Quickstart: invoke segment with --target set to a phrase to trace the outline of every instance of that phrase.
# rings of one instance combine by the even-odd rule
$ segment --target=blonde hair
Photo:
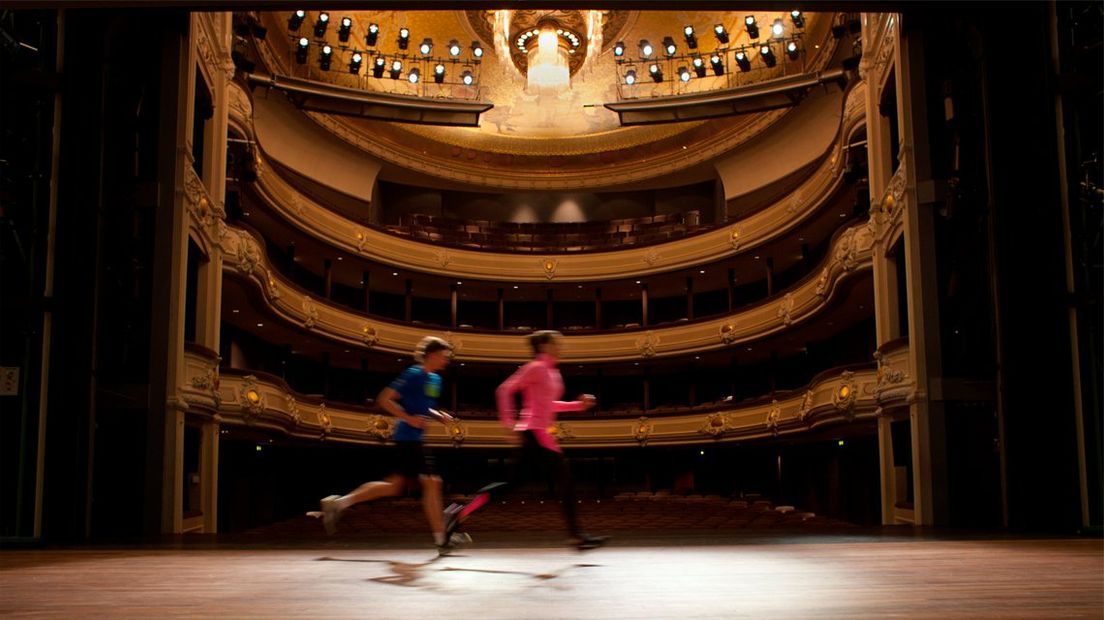
[[[419,341],[413,353],[414,360],[418,363],[423,363],[427,355],[442,350],[452,350],[452,345],[443,339],[435,336],[426,336]]]

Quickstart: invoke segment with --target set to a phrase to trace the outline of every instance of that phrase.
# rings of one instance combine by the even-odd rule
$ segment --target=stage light
[[[760,47],[760,54],[765,63],[769,67],[774,67],[776,63],[776,59],[771,48],[768,44],[765,44]]]
[[[398,46],[401,50],[407,50],[409,45],[410,37],[410,33],[409,29],[405,28],[399,29]]]
[[[425,38],[422,42],[419,47],[419,52],[423,55],[430,55],[432,51],[433,47],[433,43],[431,38]]]
[[[319,14],[319,16],[314,26],[314,33],[317,39],[324,36],[329,22],[329,14],[324,12]]]
[[[368,32],[365,37],[366,45],[370,47],[374,47],[377,43],[379,32],[379,28],[378,24],[371,23],[368,28]]]
[[[786,52],[789,58],[793,60],[797,59],[799,55],[799,49],[796,41],[790,41],[786,46]]]
[[[474,80],[474,76],[470,70],[466,70],[461,73],[461,80],[463,84],[469,86],[473,84]]]
[[[642,58],[649,58],[654,54],[654,50],[650,42],[647,40],[642,39],[639,43],[640,54]]]
[[[698,44],[693,26],[684,26],[684,37],[687,43],[689,49],[697,49]]]
[[[383,56],[378,56],[375,60],[372,71],[373,77],[378,78],[382,78],[385,68],[386,62]]]
[[[472,41],[470,47],[472,55],[476,58],[480,58],[484,55],[484,51],[481,45],[478,41]]]
[[[292,32],[297,32],[305,18],[306,14],[305,10],[297,10],[288,18],[288,30]]]
[[[420,70],[417,68],[412,68],[409,72],[407,77],[408,81],[412,84],[417,84],[420,80]]]
[[[434,72],[434,82],[439,84],[443,83],[445,75],[446,68],[444,64],[439,63],[435,65]]]
[[[791,20],[795,28],[804,28],[805,24],[805,18],[801,10],[795,10],[790,11]]]
[[[745,23],[746,29],[751,39],[759,39],[759,29],[755,18],[752,14],[745,17]]]
[[[663,82],[663,73],[661,67],[656,63],[652,63],[649,68],[649,72],[653,80],[657,83]]]
[[[750,60],[747,55],[744,51],[740,51],[735,54],[735,60],[737,64],[740,68],[742,72],[747,72],[751,70]]]
[[[309,48],[309,40],[305,37],[301,37],[298,42],[296,52],[296,59],[298,64],[303,64],[306,62]]]
[[[359,52],[354,52],[351,57],[349,65],[349,72],[354,75],[358,75],[360,71],[362,63],[363,55]]]
[[[635,84],[637,79],[637,75],[635,70],[630,69],[626,72],[625,77],[625,84],[631,86]]]
[[[322,70],[327,71],[330,69],[332,58],[332,47],[329,45],[323,45],[319,58],[319,63]]]
[[[677,71],[679,78],[680,82],[686,83],[690,81],[691,77],[691,73],[688,68],[684,66],[680,66]]]
[[[695,56],[692,61],[693,68],[698,77],[702,78],[706,77],[707,71],[704,60],[699,56]]]
[[[461,46],[457,40],[454,39],[449,41],[448,46],[448,52],[451,57],[458,57],[462,50]]]
[[[782,18],[777,18],[779,19],[775,19],[771,27],[772,35],[775,38],[781,38],[784,34],[784,24]]]
[[[348,42],[350,36],[352,24],[352,19],[348,17],[342,17],[338,32],[338,37],[341,42]]]
[[[624,56],[625,48],[625,43],[622,41],[618,41],[615,45],[613,49],[614,56],[619,58]]]
[[[721,55],[715,54],[711,56],[710,62],[714,72],[715,76],[722,76],[724,73],[724,66],[723,61]]]
[[[716,24],[713,28],[716,39],[722,44],[727,44],[729,41],[729,34],[725,27],[721,24]]]
[[[389,73],[391,79],[398,79],[401,73],[402,67],[402,61],[398,59],[392,60],[391,67]]]
[[[662,43],[664,52],[668,57],[674,56],[677,52],[677,47],[672,37],[669,36],[664,38]]]

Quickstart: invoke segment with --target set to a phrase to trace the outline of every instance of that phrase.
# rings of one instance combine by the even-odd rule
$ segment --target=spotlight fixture
[[[710,62],[714,72],[715,76],[723,76],[725,71],[723,61],[721,55],[715,54],[711,56]]]
[[[613,50],[614,56],[619,58],[624,56],[625,48],[625,43],[622,41],[618,41],[614,46]]]
[[[417,84],[420,80],[420,70],[417,68],[412,68],[408,73],[407,80],[412,84]]]
[[[368,28],[368,31],[365,37],[366,45],[370,47],[374,47],[377,43],[379,32],[379,24],[371,23]]]
[[[352,54],[351,59],[349,65],[349,72],[354,75],[358,75],[360,71],[363,57],[361,53],[357,51]]]
[[[774,67],[777,60],[769,44],[763,44],[760,48],[760,54],[765,63],[769,67]]]
[[[783,36],[785,30],[783,20],[780,18],[774,20],[771,27],[772,35],[775,38],[779,38]]]
[[[677,71],[679,78],[680,82],[686,83],[690,81],[691,77],[691,73],[688,68],[684,66],[680,66]]]
[[[654,63],[649,66],[649,72],[654,82],[659,83],[663,81],[663,73],[661,68],[658,63]]]
[[[305,10],[297,10],[288,18],[288,30],[291,32],[297,32],[305,18],[306,14]]]
[[[745,23],[746,29],[751,39],[759,39],[759,29],[755,18],[752,14],[745,17]]]
[[[382,78],[385,68],[386,63],[385,58],[381,56],[377,56],[373,65],[372,72],[373,77],[378,78]]]
[[[419,52],[423,55],[430,55],[432,51],[433,47],[433,43],[431,38],[425,38],[422,42],[419,47]]]
[[[332,58],[332,47],[327,44],[322,47],[319,59],[319,63],[322,70],[326,71],[330,70]]]
[[[698,44],[693,26],[684,26],[684,37],[687,43],[689,49],[697,49]]]
[[[672,37],[669,36],[664,38],[662,42],[664,53],[669,57],[674,56],[677,52],[677,47]]]
[[[346,16],[341,19],[338,34],[339,40],[344,43],[348,41],[350,37],[352,24],[352,19]]]
[[[441,63],[437,63],[434,68],[434,82],[439,84],[443,83],[446,69],[445,65]]]
[[[700,79],[706,77],[707,71],[704,60],[699,56],[695,56],[692,61],[692,65],[695,72]]]
[[[403,50],[407,50],[409,45],[410,37],[410,33],[409,29],[405,28],[401,28],[399,31],[398,44],[399,49]]]
[[[631,86],[635,84],[637,79],[637,74],[635,70],[631,69],[626,72],[624,77],[626,85]]]
[[[791,60],[796,60],[799,55],[799,49],[796,41],[791,41],[786,44],[786,52],[788,56]]]
[[[725,27],[721,24],[716,24],[713,29],[716,39],[722,44],[727,44],[729,41],[729,34]]]
[[[795,28],[804,28],[805,24],[805,18],[803,13],[799,10],[795,9],[790,12],[791,20]]]
[[[750,60],[747,55],[745,51],[738,51],[735,55],[735,60],[737,64],[740,68],[742,72],[747,72],[751,70]]]
[[[314,28],[314,33],[316,38],[322,38],[325,34],[329,21],[329,14],[325,12],[322,12],[315,23]]]
[[[305,37],[301,37],[298,42],[296,50],[296,60],[298,64],[303,64],[306,62],[309,48],[309,40]]]
[[[640,54],[642,58],[649,58],[654,54],[654,50],[651,44],[648,40],[642,39],[639,43]]]
[[[462,49],[459,42],[455,39],[449,41],[448,46],[448,52],[451,57],[458,57]]]
[[[469,86],[473,84],[474,80],[474,76],[470,70],[466,70],[461,73],[461,80],[464,85]]]
[[[478,41],[472,41],[470,47],[472,55],[476,58],[480,58],[484,55],[484,51],[481,45]]]
[[[391,67],[389,73],[391,79],[398,79],[401,73],[402,67],[402,61],[398,59],[392,60]]]

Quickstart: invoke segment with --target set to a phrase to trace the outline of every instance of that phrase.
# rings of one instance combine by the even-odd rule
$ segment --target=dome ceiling
[[[788,17],[781,12],[524,10],[514,11],[336,11],[329,12],[334,22],[320,38],[311,31],[319,12],[309,11],[298,33],[288,33],[289,12],[264,13],[261,18],[271,34],[259,45],[263,63],[272,74],[292,75],[354,88],[414,96],[464,98],[492,103],[494,107],[481,116],[479,128],[444,127],[393,123],[310,112],[311,119],[348,142],[394,165],[465,184],[509,188],[576,188],[611,186],[670,174],[710,160],[753,137],[786,114],[784,109],[711,120],[620,128],[617,114],[603,107],[604,103],[618,101],[622,71],[614,59],[613,44],[625,41],[625,58],[638,58],[637,42],[648,39],[658,48],[664,37],[672,37],[685,54],[684,26],[692,26],[698,34],[698,51],[705,57],[720,45],[713,35],[714,24],[723,24],[730,34],[729,49],[752,42],[742,23],[747,14],[768,28],[775,19]],[[348,73],[348,59],[355,50],[364,51],[370,23],[380,26],[374,49],[389,60],[404,53],[408,64],[415,64],[420,43],[428,37],[434,44],[433,57],[448,58],[448,43],[457,41],[462,51],[454,61],[444,63],[452,73],[468,68],[478,75],[472,86],[409,82],[405,79],[377,79]],[[518,38],[550,20],[564,33],[560,44],[570,52],[570,87],[557,93],[533,92],[525,76],[527,59]],[[823,69],[834,52],[835,40],[829,35],[832,14],[807,14],[803,42],[808,70]],[[634,95],[643,97],[709,91],[724,86],[723,79],[710,77],[689,82],[637,83]],[[333,45],[336,56],[330,71],[319,70],[313,43],[307,63],[295,63],[293,47],[300,35]],[[338,22],[348,16],[352,21],[348,43],[338,42]],[[397,35],[400,28],[409,29],[409,49],[400,52]],[[478,42],[484,53],[478,63],[472,62],[471,42]],[[644,76],[643,62],[634,67]]]

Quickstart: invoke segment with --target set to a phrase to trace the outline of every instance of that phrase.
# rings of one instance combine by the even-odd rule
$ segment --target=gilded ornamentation
[[[731,230],[729,237],[731,246],[732,246],[733,250],[739,250],[740,246],[740,235],[738,229],[734,226]]]
[[[652,424],[646,416],[641,416],[633,425],[632,430],[633,436],[642,446],[647,444],[647,442],[651,434],[654,430],[654,424]]]
[[[792,194],[787,202],[786,213],[792,215],[799,211],[803,203],[804,197],[801,191],[797,190]]]
[[[301,420],[301,413],[296,400],[293,395],[287,394],[287,411],[293,425],[298,425]]]
[[[840,383],[833,395],[833,402],[837,410],[842,411],[849,422],[854,416],[854,409],[857,398],[857,387],[854,381],[854,372],[850,371],[842,371],[840,379]]]
[[[463,350],[464,344],[462,339],[450,331],[443,334],[442,338],[452,346],[452,351],[454,355],[458,354]]]
[[[281,298],[281,291],[278,283],[275,277],[271,271],[266,271],[267,275],[266,279],[267,291],[270,298],[274,300]]]
[[[777,435],[779,425],[781,421],[781,408],[776,400],[772,400],[770,409],[767,414],[765,422],[767,428]]]
[[[355,234],[356,242],[356,247],[359,252],[364,252],[367,246],[368,240],[367,235],[363,232],[359,232]]]
[[[653,266],[660,259],[660,255],[653,249],[651,249],[644,255],[643,260],[648,266]]]
[[[446,432],[454,445],[458,445],[462,444],[467,434],[467,430],[464,424],[460,420],[454,419],[446,423]]]
[[[855,236],[855,228],[848,228],[838,237],[834,254],[836,260],[845,271],[849,271],[856,266],[857,250]]]
[[[901,165],[889,182],[881,203],[881,210],[888,215],[893,215],[897,207],[902,204],[904,196],[906,181],[905,167]]]
[[[251,418],[260,415],[266,409],[265,399],[256,376],[252,375],[248,375],[243,378],[242,384],[239,389],[239,401],[246,416],[246,422],[252,422]]]
[[[813,390],[809,389],[804,394],[798,414],[799,420],[804,421],[808,418],[814,405],[814,394]]]
[[[735,324],[733,323],[726,323],[720,327],[719,336],[723,344],[728,345],[734,344],[738,340],[738,336]]]
[[[361,340],[364,345],[368,347],[374,347],[379,341],[379,337],[376,329],[371,325],[366,323],[361,328]]]
[[[792,292],[786,293],[781,302],[777,312],[777,317],[782,319],[784,325],[788,326],[792,325],[794,321],[792,315],[794,304],[794,296]]]
[[[322,428],[324,433],[330,433],[332,429],[332,420],[324,401],[320,406],[319,411],[317,415],[319,424]]]
[[[435,260],[442,268],[446,268],[452,261],[452,257],[448,250],[437,250],[434,254]]]
[[[815,292],[817,295],[823,297],[827,295],[830,276],[829,268],[824,268],[817,281]]]
[[[312,329],[317,323],[319,316],[318,307],[309,296],[305,296],[302,303],[302,307],[304,314],[303,324],[305,328]]]
[[[547,258],[543,258],[540,263],[546,278],[550,280],[555,277],[555,273],[558,263],[557,259]]]
[[[369,436],[379,440],[386,440],[390,438],[393,432],[392,418],[386,416],[376,415],[369,416],[366,432]]]
[[[874,351],[874,357],[877,362],[877,386],[879,390],[892,384],[902,383],[907,378],[907,373],[893,368],[887,365],[883,355],[878,351]]]
[[[659,345],[660,339],[654,332],[648,331],[640,338],[636,339],[636,346],[642,357],[651,357],[655,355],[657,346]]]
[[[728,423],[726,415],[721,413],[717,413],[708,415],[704,424],[699,430],[699,432],[710,435],[714,437],[718,437],[724,433],[728,428]]]
[[[563,441],[575,438],[575,434],[562,421],[557,421],[554,425],[550,426],[547,430],[549,434],[561,441]]]

